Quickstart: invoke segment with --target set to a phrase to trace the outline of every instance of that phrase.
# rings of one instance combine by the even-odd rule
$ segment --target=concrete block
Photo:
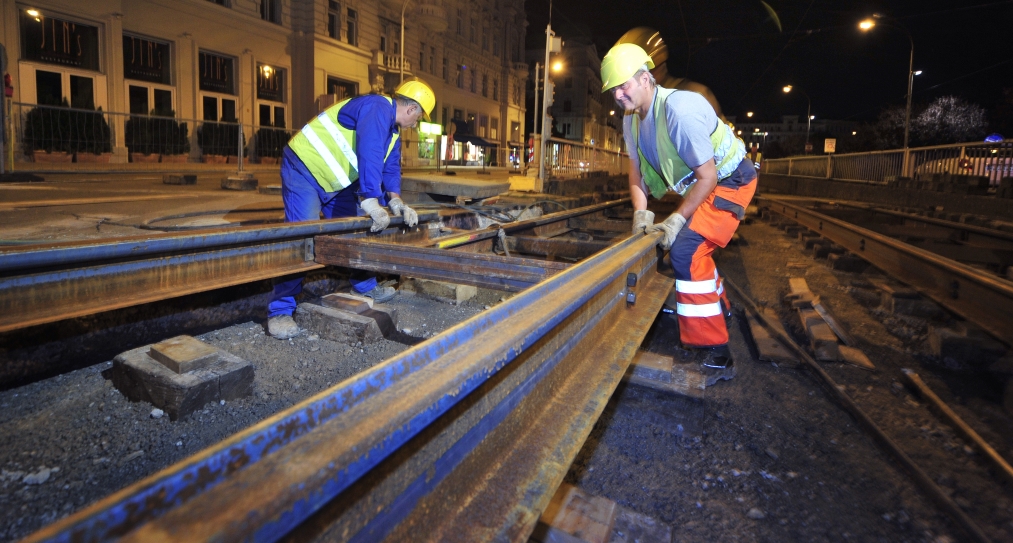
[[[315,333],[322,338],[342,343],[351,344],[360,341],[364,343],[375,343],[397,328],[397,310],[378,303],[371,309],[359,314],[308,303],[298,304],[294,317],[299,326]]]
[[[197,181],[197,175],[185,175],[167,174],[163,176],[163,184],[174,185],[196,185]]]
[[[803,240],[803,245],[806,250],[812,250],[816,245],[821,243],[825,243],[824,239],[818,236],[808,237]]]
[[[794,225],[790,225],[783,228],[786,234],[790,237],[797,237],[799,233],[806,230],[806,228],[802,226]]]
[[[321,306],[347,311],[357,314],[361,314],[367,310],[373,308],[374,300],[369,297],[343,293],[333,293],[321,297]]]
[[[234,174],[222,179],[221,184],[221,188],[227,190],[251,191],[257,189],[259,181],[251,175],[253,174]]]
[[[181,335],[162,342],[151,345],[149,355],[154,359],[178,374],[205,368],[216,362],[219,357],[219,350],[190,336]]]
[[[148,402],[166,412],[172,421],[184,418],[208,403],[221,400],[234,400],[251,394],[253,390],[254,368],[250,363],[234,355],[218,349],[215,361],[205,367],[178,374],[150,356],[151,345],[130,350],[115,357],[108,375],[115,387],[130,400]]]
[[[452,304],[459,304],[472,299],[478,294],[478,288],[470,285],[463,285],[445,282],[414,278],[403,278],[401,285],[402,290],[414,292],[418,295],[428,298]]]
[[[707,383],[698,363],[694,362],[684,363],[676,363],[673,357],[645,351],[638,351],[623,378],[629,383],[657,390],[678,394],[692,398],[703,398]]]
[[[258,192],[265,195],[281,195],[281,185],[268,185],[259,187]]]
[[[956,327],[930,326],[928,337],[932,354],[941,359],[949,366],[981,368],[992,364],[1004,356],[1007,350],[1003,344],[992,338],[985,332],[968,324],[960,324]]]
[[[891,296],[885,299],[885,303],[882,304],[883,308],[893,314],[898,314],[927,319],[933,319],[942,317],[946,312],[941,308],[932,300],[919,297],[917,298],[908,298]]]
[[[869,264],[862,258],[849,254],[829,254],[828,257],[831,268],[836,270],[855,273],[860,273],[868,268]]]
[[[847,251],[842,247],[831,243],[818,243],[813,246],[813,254],[814,258],[826,258],[831,254],[842,254]]]
[[[800,309],[798,311],[802,326],[806,333],[817,360],[830,361],[837,361],[842,359],[837,340],[837,336],[832,329],[814,309]]]

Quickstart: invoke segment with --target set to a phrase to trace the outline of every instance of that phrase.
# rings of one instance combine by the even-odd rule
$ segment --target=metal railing
[[[1013,141],[986,143],[971,143],[837,155],[830,155],[768,159],[762,162],[762,171],[766,173],[876,183],[882,183],[902,177],[925,181],[938,174],[987,177],[991,186],[997,186],[1003,177],[1013,177]]]
[[[14,162],[109,162],[114,148],[126,148],[129,162],[144,163],[175,162],[238,163],[241,156],[246,163],[278,164],[283,147],[297,130],[280,127],[181,118],[170,115],[144,115],[19,103],[13,103],[9,132],[12,136]]]
[[[549,138],[546,147],[546,170],[548,177],[564,178],[569,177],[575,177],[592,172],[605,172],[611,175],[621,175],[629,172],[629,156],[622,151],[608,150],[568,140],[556,138]]]

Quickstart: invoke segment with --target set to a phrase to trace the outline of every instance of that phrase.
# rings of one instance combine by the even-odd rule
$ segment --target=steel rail
[[[431,246],[442,249],[446,249],[491,238],[498,237],[500,229],[509,234],[528,230],[551,223],[605,210],[611,208],[627,205],[632,201],[628,198],[583,207],[549,214],[532,219],[502,224],[493,225],[485,229],[441,238],[433,242]]]
[[[622,377],[674,282],[657,273],[656,243],[661,234],[630,237],[429,340],[30,536],[26,541],[210,541],[305,539],[317,536],[352,541],[399,540],[432,541],[525,541]],[[630,273],[638,277],[635,287],[627,287]]]
[[[974,225],[967,224],[880,208],[873,205],[850,202],[837,202],[841,206],[899,218],[906,221],[919,222],[945,228],[953,231],[963,233],[960,241],[974,246],[1006,249],[1013,248],[1013,232],[1002,231]]]
[[[782,200],[766,196],[757,199],[759,204],[816,232],[926,295],[950,310],[979,326],[1007,344],[1013,343],[1013,283],[965,265],[872,231]]]
[[[314,236],[369,229],[371,221],[367,216],[271,226],[255,226],[182,233],[155,234],[98,241],[86,241],[16,247],[0,249],[0,333],[52,322],[295,273],[304,272],[325,267],[314,261]],[[435,220],[438,213],[420,213],[420,221]],[[401,225],[402,218],[392,217],[392,225]]]

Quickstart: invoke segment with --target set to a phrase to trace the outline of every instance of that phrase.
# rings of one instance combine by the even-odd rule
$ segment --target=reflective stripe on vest
[[[681,316],[686,317],[700,317],[704,318],[716,316],[723,314],[722,313],[719,301],[718,303],[702,304],[689,304],[677,303],[676,313]]]
[[[685,294],[714,294],[717,289],[716,280],[690,281],[676,280],[676,284],[675,287],[677,292]]]
[[[355,151],[356,141],[355,131],[341,126],[337,121],[340,110],[353,99],[347,99],[326,109],[310,121],[289,141],[288,145],[304,164],[317,182],[326,192],[337,192],[347,187],[359,179],[359,168],[357,156]],[[383,160],[388,158],[399,138],[399,134],[395,133],[392,137]],[[393,100],[389,97],[384,97],[392,104]]]
[[[642,177],[652,196],[660,199],[668,190],[672,190],[684,196],[695,181],[692,177],[693,172],[680,157],[669,135],[666,104],[668,97],[675,92],[691,92],[657,87],[653,108],[656,134],[656,149],[661,168],[661,174],[649,163],[640,148],[639,141],[639,116],[635,114],[632,119],[633,136],[638,152]],[[713,148],[718,180],[730,177],[746,154],[745,146],[741,139],[735,137],[731,128],[719,119],[716,127],[710,136]]]

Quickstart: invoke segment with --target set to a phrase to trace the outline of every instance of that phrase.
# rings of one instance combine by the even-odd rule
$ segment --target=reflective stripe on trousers
[[[681,341],[686,346],[699,347],[720,346],[728,343],[728,333],[724,316],[727,300],[721,279],[717,272],[712,256],[713,251],[719,246],[687,227],[680,232],[672,246],[669,256],[676,278],[676,312],[679,324]],[[696,213],[707,212],[702,205]]]

